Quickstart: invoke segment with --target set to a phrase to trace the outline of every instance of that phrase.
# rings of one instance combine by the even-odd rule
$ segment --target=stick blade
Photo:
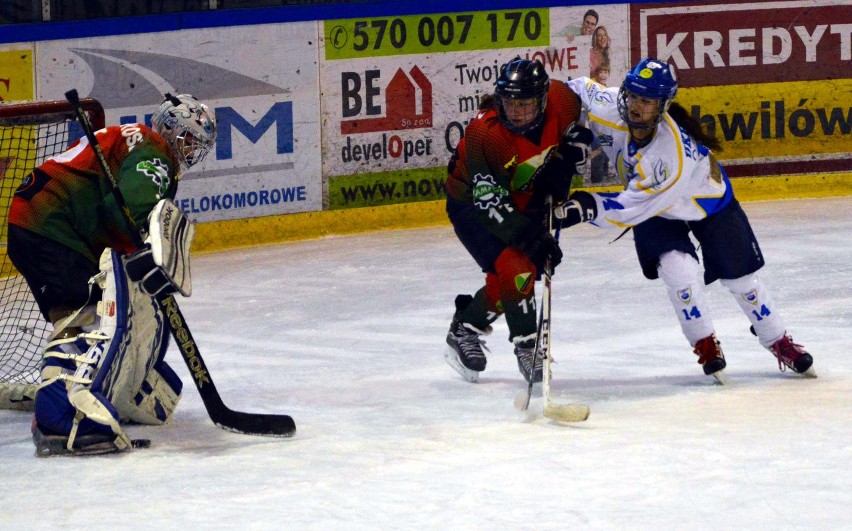
[[[278,437],[293,437],[296,432],[296,426],[293,418],[288,415],[270,414],[257,414],[228,410],[215,415],[211,415],[211,420],[222,429],[242,434]]]
[[[578,422],[585,421],[590,416],[590,410],[588,406],[581,404],[553,404],[549,403],[545,405],[543,413],[545,417],[554,420],[565,422]]]
[[[525,388],[520,391],[517,394],[514,401],[514,406],[517,410],[522,412],[528,410],[530,402],[531,396],[529,389]]]

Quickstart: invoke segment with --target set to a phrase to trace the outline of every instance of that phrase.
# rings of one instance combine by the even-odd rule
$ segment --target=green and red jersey
[[[524,135],[512,133],[501,122],[496,108],[482,110],[471,120],[448,168],[447,194],[455,200],[475,204],[478,222],[507,244],[513,244],[531,221],[525,214],[535,193],[534,171],[544,162],[547,152],[558,145],[565,129],[581,115],[578,97],[561,82],[551,82],[540,136],[537,142]]]
[[[103,250],[108,247],[128,253],[135,250],[134,238],[113,193],[113,185],[100,169],[94,152],[85,136],[63,153],[49,159],[33,171],[16,190],[10,209],[9,223],[51,239],[78,251],[96,263]],[[166,140],[143,124],[125,124],[104,128],[95,134],[135,224],[139,228],[147,228],[147,217],[155,205],[163,198],[174,198],[177,187],[178,162]]]

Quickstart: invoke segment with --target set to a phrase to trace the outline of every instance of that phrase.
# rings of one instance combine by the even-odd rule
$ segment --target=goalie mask
[[[638,63],[626,76],[618,94],[617,103],[620,116],[629,127],[636,129],[648,129],[654,127],[662,120],[676,94],[678,86],[674,69],[666,63],[653,58],[646,58]],[[656,114],[651,121],[643,120],[638,121],[630,117],[630,100],[635,97],[657,100],[658,104]]]
[[[216,120],[214,111],[190,94],[181,94],[176,96],[166,93],[164,102],[155,111],[151,118],[152,128],[167,140],[182,166],[188,168],[201,161],[213,146],[216,136]]]

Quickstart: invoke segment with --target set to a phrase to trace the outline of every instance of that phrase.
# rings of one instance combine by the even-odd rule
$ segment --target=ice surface
[[[728,386],[717,386],[703,374],[672,313],[661,282],[644,280],[635,261],[631,235],[609,244],[617,233],[585,226],[562,232],[565,257],[553,280],[554,399],[589,404],[590,420],[566,426],[541,418],[541,400],[533,398],[529,417],[517,413],[512,402],[522,385],[502,319],[488,338],[489,362],[477,385],[464,382],[442,359],[455,294],[474,292],[483,278],[448,226],[338,237],[199,255],[193,259],[194,296],[178,300],[225,402],[233,409],[292,414],[300,430],[292,440],[237,435],[212,426],[175,347],[167,355],[187,386],[173,423],[163,427],[128,427],[130,436],[152,438],[152,448],[118,456],[35,459],[28,414],[0,410],[0,529],[852,529],[852,246],[849,242],[852,197],[744,203],[768,262],[760,275],[780,307],[790,333],[813,353],[818,380],[779,372],[775,359],[748,333],[749,323],[719,282],[708,287],[715,325],[728,359]]]

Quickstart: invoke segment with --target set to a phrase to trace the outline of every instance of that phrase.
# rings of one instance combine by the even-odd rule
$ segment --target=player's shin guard
[[[749,319],[761,345],[769,349],[775,342],[784,337],[785,327],[783,321],[778,313],[774,302],[757,275],[753,273],[736,279],[723,279],[719,282],[731,292],[739,306]]]
[[[697,342],[713,334],[714,329],[706,303],[703,286],[700,275],[700,268],[698,263],[691,255],[677,251],[672,251],[661,255],[658,270],[659,276],[665,283],[669,299],[674,309],[684,334],[691,345],[695,346]]]

